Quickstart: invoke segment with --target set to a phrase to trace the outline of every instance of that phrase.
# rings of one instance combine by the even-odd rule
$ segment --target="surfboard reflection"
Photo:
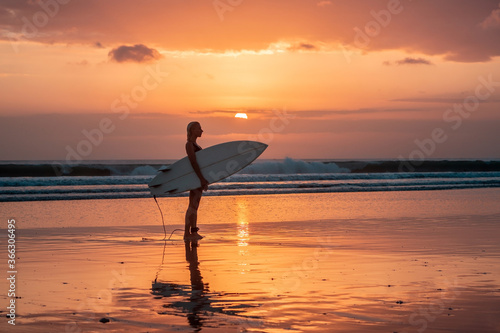
[[[173,308],[187,314],[187,319],[190,326],[196,329],[200,329],[203,325],[207,313],[222,313],[223,309],[210,305],[214,302],[211,298],[208,283],[204,283],[199,267],[197,250],[198,246],[197,242],[185,242],[185,250],[186,260],[189,264],[188,266],[190,273],[190,285],[186,285],[171,283],[160,282],[158,279],[159,274],[163,265],[165,253],[165,245],[162,260],[162,264],[152,284],[152,294],[156,296],[166,297],[170,298],[178,296],[182,297],[183,301],[173,301],[172,303],[164,305],[165,308]]]

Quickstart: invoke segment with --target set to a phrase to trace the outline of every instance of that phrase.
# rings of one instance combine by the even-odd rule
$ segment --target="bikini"
[[[195,152],[202,150],[202,148],[195,142],[191,142],[193,143]]]

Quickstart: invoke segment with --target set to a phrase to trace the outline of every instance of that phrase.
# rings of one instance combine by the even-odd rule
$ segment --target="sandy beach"
[[[0,0],[0,319],[0,333],[223,333],[227,332],[276,333],[500,333],[500,0],[466,1],[217,0],[207,1],[151,0]]]
[[[162,241],[164,234],[158,209],[152,199],[90,200],[0,203],[2,218],[1,256],[7,258],[6,227],[8,219],[16,219],[16,326],[9,324],[9,317],[0,321],[1,332],[386,332],[500,332],[500,242],[500,189],[476,189],[474,190],[306,194],[212,197],[203,198],[199,214],[200,233],[206,237],[197,244],[183,243],[180,231],[175,232],[169,241]],[[186,198],[161,198],[160,203],[165,217],[167,236],[175,229],[182,227]],[[2,318],[8,314],[9,285],[3,278],[0,297]]]

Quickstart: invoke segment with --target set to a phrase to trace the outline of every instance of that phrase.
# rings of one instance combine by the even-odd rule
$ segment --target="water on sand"
[[[204,198],[199,226],[206,237],[197,245],[183,242],[180,234],[174,234],[172,241],[162,242],[163,233],[154,203],[140,199],[127,200],[65,201],[65,208],[55,202],[47,206],[36,203],[3,203],[4,207],[20,221],[18,251],[20,269],[18,288],[20,294],[16,332],[57,331],[126,331],[171,332],[201,330],[205,332],[243,331],[268,332],[312,331],[321,332],[408,332],[463,331],[498,332],[498,304],[500,300],[499,237],[500,212],[496,206],[500,192],[491,190],[366,193],[309,195],[251,196]],[[169,230],[181,226],[185,197],[164,202]],[[5,320],[0,325],[2,331],[10,328]],[[6,304],[7,296],[1,295],[2,304]],[[100,318],[107,318],[111,322],[101,323]]]

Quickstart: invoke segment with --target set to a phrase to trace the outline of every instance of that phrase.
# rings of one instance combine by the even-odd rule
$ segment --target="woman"
[[[201,187],[190,191],[189,198],[189,206],[186,212],[185,219],[185,227],[184,240],[189,241],[194,241],[203,238],[202,236],[198,234],[197,219],[197,213],[203,190],[208,190],[208,182],[202,174],[196,159],[196,152],[202,149],[196,142],[197,138],[202,136],[203,131],[199,122],[190,122],[187,127],[187,140],[185,148],[187,155],[192,166],[201,183]]]

